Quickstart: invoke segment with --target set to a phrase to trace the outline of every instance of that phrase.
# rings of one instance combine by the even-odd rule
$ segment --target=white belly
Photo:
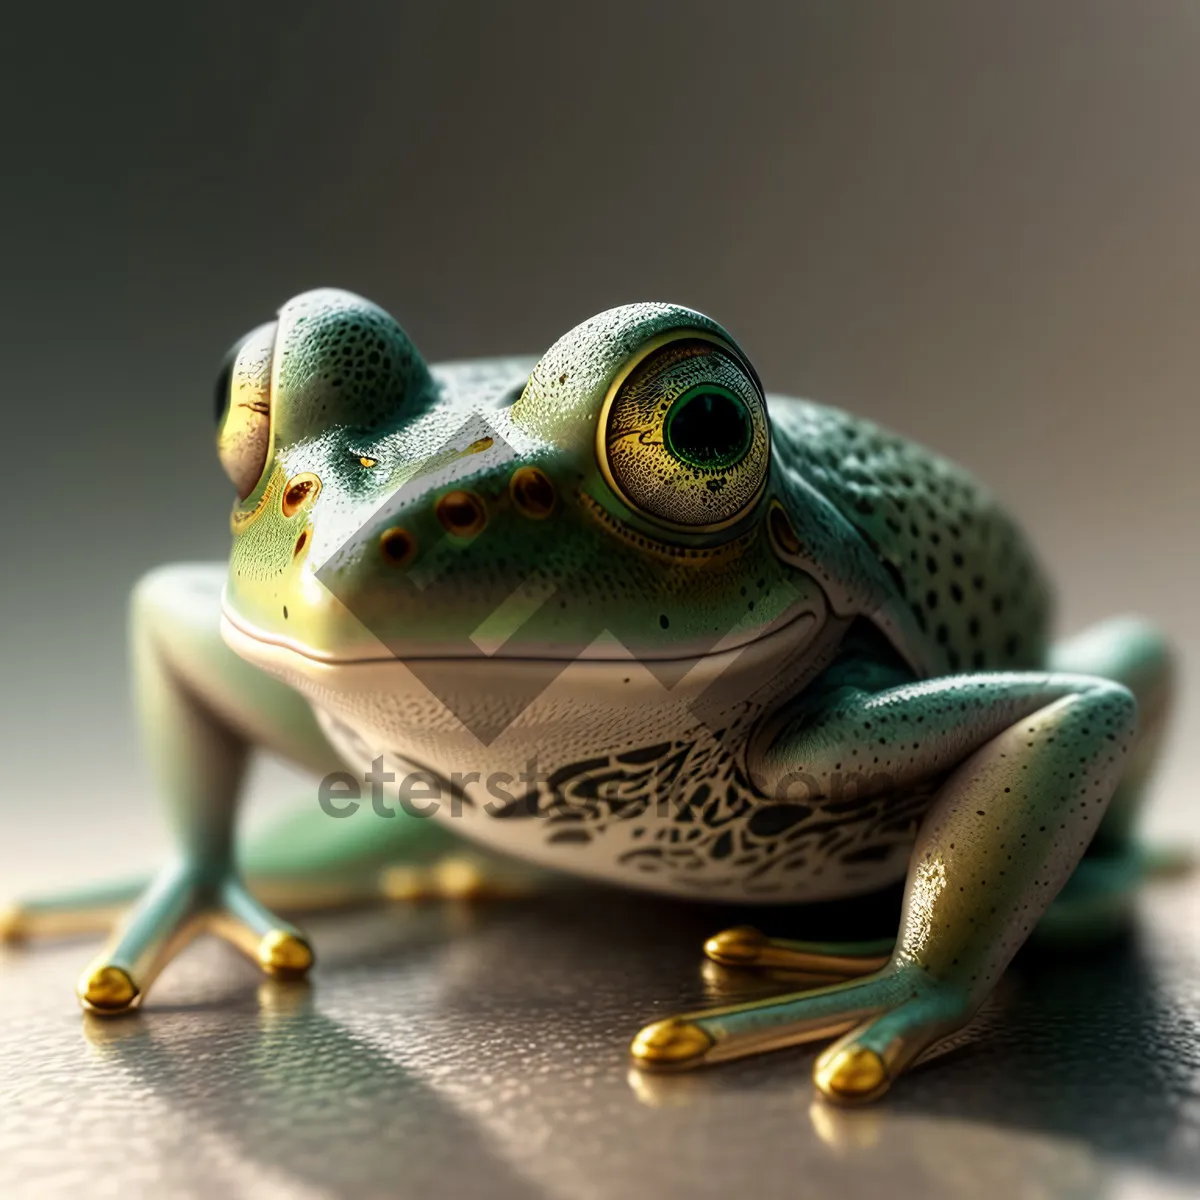
[[[743,753],[750,730],[786,693],[802,686],[814,630],[795,622],[755,644],[698,661],[682,680],[666,680],[640,663],[578,660],[547,681],[545,665],[493,660],[407,664],[396,661],[338,666],[337,677],[279,671],[310,698],[325,731],[359,780],[382,758],[384,802],[420,818],[441,821],[492,849],[551,868],[672,895],[723,901],[790,902],[859,894],[902,878],[924,799],[870,804],[837,816],[798,804],[765,800],[746,777]]]

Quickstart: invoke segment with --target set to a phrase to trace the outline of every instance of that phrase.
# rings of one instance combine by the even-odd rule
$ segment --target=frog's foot
[[[934,982],[919,967],[890,965],[858,979],[818,989],[674,1016],[641,1029],[630,1049],[636,1066],[648,1069],[684,1069],[725,1061],[844,1034],[818,1058],[814,1068],[815,1085],[826,1098],[843,1103],[865,1102],[883,1094],[898,1075],[932,1044],[963,1025],[971,1014],[960,991]]]
[[[231,876],[215,880],[184,868],[168,868],[156,879],[99,956],[86,968],[76,988],[83,1009],[102,1015],[116,1015],[140,1006],[152,981],[186,944],[203,931],[217,933],[257,963],[266,974],[285,979],[302,977],[314,962],[311,948],[299,929],[279,919],[248,892],[241,882]]]
[[[750,926],[739,926],[722,931],[708,939],[704,946],[705,956],[724,967],[751,970],[774,976],[801,977],[817,985],[855,978],[882,969],[889,961],[894,945],[894,938],[872,942],[808,942],[768,937]]]
[[[526,898],[544,891],[553,880],[549,873],[522,863],[469,849],[461,849],[425,861],[397,862],[381,866],[367,862],[334,863],[336,870],[302,861],[294,869],[282,869],[278,863],[271,872],[246,872],[245,888],[259,903],[271,909],[292,914],[309,914],[382,903],[430,900],[490,901]],[[123,916],[149,887],[151,879],[139,877],[47,895],[29,897],[7,906],[0,905],[0,945],[13,945],[45,939],[111,933]]]

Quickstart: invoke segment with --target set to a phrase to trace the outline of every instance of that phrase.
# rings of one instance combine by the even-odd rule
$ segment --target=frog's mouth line
[[[473,663],[495,662],[508,664],[557,662],[566,663],[577,662],[600,667],[627,667],[642,662],[677,666],[718,660],[724,656],[735,656],[748,649],[779,639],[790,641],[809,627],[815,632],[821,622],[817,611],[808,607],[790,613],[741,640],[724,639],[707,650],[688,654],[654,656],[629,652],[625,656],[583,653],[565,654],[507,654],[501,649],[491,655],[477,648],[474,652],[397,655],[385,650],[381,654],[344,657],[318,652],[293,639],[266,632],[248,623],[222,602],[221,615],[221,637],[237,652],[239,645],[252,652],[256,647],[295,657],[324,670],[416,662]]]

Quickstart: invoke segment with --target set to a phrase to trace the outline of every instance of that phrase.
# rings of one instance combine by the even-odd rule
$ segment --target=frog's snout
[[[421,548],[422,533],[436,537],[446,534],[457,543],[467,543],[483,532],[493,520],[510,513],[523,520],[543,521],[554,512],[558,504],[557,490],[551,479],[539,467],[524,465],[515,469],[507,479],[493,480],[487,488],[450,487],[430,495],[417,511],[383,528],[377,536],[377,551],[387,566],[403,568],[414,562]]]

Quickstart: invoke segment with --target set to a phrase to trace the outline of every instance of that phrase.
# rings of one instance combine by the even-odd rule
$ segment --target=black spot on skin
[[[810,816],[813,810],[809,806],[794,804],[771,804],[758,809],[748,821],[748,830],[757,837],[774,837]]]
[[[885,860],[894,849],[893,845],[885,844],[881,844],[861,849],[843,855],[842,862],[848,864],[852,863],[877,862]]]
[[[669,626],[669,620],[666,614],[662,614],[659,618],[659,622],[662,629],[666,630]]]
[[[670,743],[662,743],[634,750],[619,755],[617,760],[622,763],[639,764],[651,762],[666,756],[670,749]],[[587,765],[603,765],[604,760],[593,760],[593,764]]]
[[[585,830],[579,829],[566,829],[554,833],[547,839],[550,844],[588,844],[592,839],[591,834]]]
[[[493,805],[488,811],[493,818],[500,819],[534,817],[538,816],[538,798],[536,792],[531,792],[500,807]]]

